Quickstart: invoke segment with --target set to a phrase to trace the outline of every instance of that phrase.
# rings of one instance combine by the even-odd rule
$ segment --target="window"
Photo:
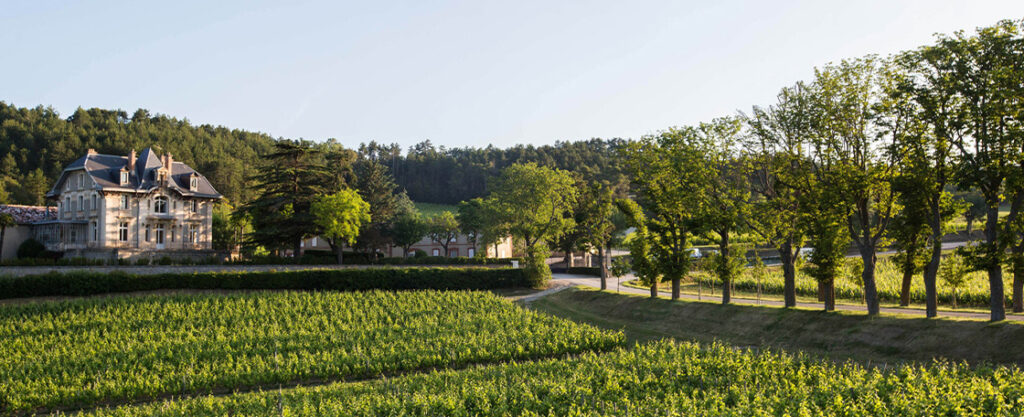
[[[453,249],[455,248],[451,249],[450,248],[448,256],[451,257],[458,257],[458,249]]]
[[[158,182],[162,184],[165,180],[165,173],[162,171],[161,170],[158,174]]]
[[[78,196],[78,210],[80,211],[84,210],[84,204],[83,200],[84,200],[83,196]]]
[[[98,241],[98,226],[96,222],[90,222],[91,230],[92,241]]]
[[[177,210],[177,200],[172,200],[172,210]]]
[[[173,226],[173,224],[170,228],[170,240],[171,242],[175,242],[175,232],[176,226]]]
[[[145,242],[149,242],[150,240],[151,226],[147,224],[145,228],[145,233],[144,238]]]
[[[194,177],[193,176],[190,180],[190,189],[194,191],[195,190],[198,188],[198,178]]]
[[[70,242],[74,243],[78,243],[77,229],[73,227],[69,230]]]
[[[197,243],[197,227],[194,225],[188,228],[188,241],[191,243]]]
[[[64,209],[67,211],[65,212],[69,212],[73,211],[73,210],[71,206],[71,200],[70,196],[69,196],[65,198]]]
[[[440,256],[440,250],[436,248],[432,249],[432,256]]]
[[[97,210],[98,208],[98,196],[95,194],[93,194],[91,198],[92,202],[91,207],[92,210]]]
[[[475,249],[473,248],[469,248],[467,254],[467,256],[471,258],[475,256]]]
[[[122,171],[120,174],[120,185],[124,185],[128,184],[129,180],[129,172],[127,171]]]
[[[198,204],[196,200],[188,200],[190,201],[186,201],[186,208],[188,212],[193,213],[197,213],[198,209]]]
[[[311,240],[311,245],[312,247],[316,247],[318,244],[318,237],[313,237]]]
[[[121,222],[119,225],[119,241],[123,242],[127,242],[128,240],[128,222]]]
[[[155,213],[166,214],[167,212],[167,197],[161,196],[155,198],[154,205],[155,205],[154,210]]]
[[[121,206],[120,204],[121,209],[129,209],[130,207],[130,199],[128,195],[124,194],[125,195],[121,195]]]

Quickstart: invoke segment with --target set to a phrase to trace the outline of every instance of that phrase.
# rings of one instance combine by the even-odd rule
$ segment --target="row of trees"
[[[690,269],[689,238],[699,235],[712,239],[720,246],[715,268],[723,284],[723,302],[729,303],[729,283],[741,265],[729,240],[739,233],[753,233],[778,250],[784,271],[786,306],[795,306],[795,260],[802,247],[810,247],[809,273],[820,282],[827,310],[834,308],[833,282],[852,244],[863,263],[861,277],[868,314],[879,314],[875,271],[878,249],[893,244],[905,268],[904,295],[909,291],[910,277],[923,269],[929,318],[936,315],[935,279],[942,259],[941,241],[951,220],[968,208],[950,190],[977,190],[984,204],[984,241],[962,251],[972,269],[987,271],[991,286],[991,320],[1004,319],[1002,266],[1010,264],[1014,272],[1013,308],[1024,311],[1024,254],[1020,210],[1024,200],[1024,132],[1020,129],[1024,108],[1024,41],[1021,21],[1005,21],[971,35],[939,36],[935,44],[882,59],[876,56],[847,60],[817,69],[813,80],[783,88],[774,106],[754,107],[751,113],[667,131],[630,144],[623,150],[641,210],[624,201],[619,204],[644,239],[633,242],[633,270],[651,286],[661,279],[673,282],[673,298],[679,297],[679,282]],[[1001,217],[1000,206],[1009,210]]]

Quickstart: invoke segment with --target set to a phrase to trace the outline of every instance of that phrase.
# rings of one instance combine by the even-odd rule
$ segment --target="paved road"
[[[578,285],[596,288],[600,288],[600,278],[588,276],[564,274],[553,274],[553,284],[557,287],[568,285]],[[990,316],[986,313],[960,312],[940,311],[938,317],[945,317],[963,319],[973,319],[987,321]],[[610,278],[608,283],[609,291],[617,291],[623,293],[649,295],[649,290],[630,287],[619,284],[616,289],[616,279]],[[924,317],[926,312],[922,309],[882,307],[880,311],[884,313],[917,316]],[[837,304],[835,309],[845,311],[865,312],[865,307],[861,305]],[[738,304],[758,305],[758,301],[754,299],[733,297],[732,302]],[[797,306],[802,308],[817,309],[823,309],[822,303],[814,303],[798,302]],[[759,305],[781,307],[785,304],[781,301],[769,300],[761,300]],[[721,301],[720,295],[709,295],[705,294],[699,299],[713,301]],[[1024,321],[1024,316],[1007,314],[1007,320],[1014,321]],[[690,294],[681,294],[681,298],[691,300],[698,300],[698,296]],[[632,276],[620,277],[621,284],[636,277]]]

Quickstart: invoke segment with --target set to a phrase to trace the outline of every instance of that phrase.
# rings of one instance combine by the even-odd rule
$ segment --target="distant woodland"
[[[100,153],[125,155],[132,149],[140,150],[149,147],[173,154],[176,160],[186,163],[203,173],[232,204],[244,203],[254,198],[250,182],[261,163],[261,156],[269,154],[278,139],[266,134],[212,125],[194,125],[188,121],[139,109],[130,114],[124,110],[79,109],[65,118],[49,107],[24,108],[0,101],[0,203],[43,204],[43,196],[59,175],[64,166],[94,148]],[[585,179],[618,183],[623,177],[618,149],[626,142],[621,139],[576,141],[543,146],[519,145],[505,149],[489,146],[485,148],[450,148],[434,145],[428,140],[404,150],[396,144],[364,143],[353,149],[360,157],[375,160],[389,168],[398,186],[405,189],[412,200],[431,203],[453,204],[486,194],[488,181],[509,165],[528,162],[575,172]],[[345,146],[334,140],[327,140],[314,146],[336,151]]]

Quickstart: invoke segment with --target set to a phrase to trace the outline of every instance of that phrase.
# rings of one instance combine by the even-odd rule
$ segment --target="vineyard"
[[[941,363],[923,367],[868,369],[851,363],[833,364],[785,354],[743,351],[720,345],[701,346],[662,341],[604,354],[590,353],[571,359],[482,367],[470,370],[437,372],[376,381],[247,393],[217,398],[206,397],[164,402],[142,406],[97,410],[87,416],[200,416],[255,415],[384,416],[388,415],[435,416],[655,416],[732,415],[766,416],[785,415],[902,416],[966,415],[1016,416],[1024,412],[1024,375],[1012,368],[971,369],[967,366]]]
[[[529,359],[610,349],[623,344],[623,336],[526,310],[487,292],[381,292],[354,293],[265,292],[230,295],[194,295],[111,298],[0,307],[0,410],[26,411],[85,406],[105,402],[130,401],[186,393],[201,393],[304,381],[365,378],[436,367],[458,367],[470,364]]]

